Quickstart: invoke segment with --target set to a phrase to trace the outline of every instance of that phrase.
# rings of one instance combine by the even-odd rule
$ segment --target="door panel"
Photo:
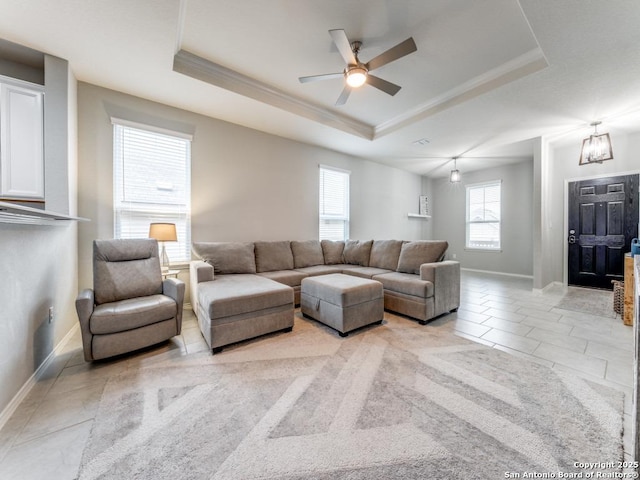
[[[569,284],[573,285],[612,289],[611,280],[623,280],[623,270],[624,254],[630,250],[631,239],[637,236],[638,228],[638,185],[639,175],[624,176],[601,178],[569,183],[568,201],[569,209],[568,215],[569,223]]]

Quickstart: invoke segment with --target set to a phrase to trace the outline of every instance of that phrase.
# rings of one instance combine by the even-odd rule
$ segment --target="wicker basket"
[[[623,315],[624,307],[624,282],[616,280],[612,280],[613,287],[613,310],[618,314]]]

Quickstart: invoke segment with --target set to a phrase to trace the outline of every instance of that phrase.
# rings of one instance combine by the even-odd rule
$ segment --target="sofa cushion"
[[[370,279],[374,276],[380,274],[393,272],[393,270],[388,269],[384,269],[372,267],[366,267],[350,265],[345,265],[342,270],[342,273],[349,275],[356,276],[362,278],[366,278]]]
[[[258,311],[289,304],[293,305],[294,295],[292,288],[269,279],[256,275],[219,275],[213,281],[200,283],[198,287],[198,301],[200,305],[207,313],[211,320]]]
[[[97,335],[127,331],[173,318],[177,316],[177,304],[173,299],[164,295],[158,294],[148,296],[123,300],[115,302],[105,303],[97,306],[91,315],[89,328],[92,334]]]
[[[321,246],[324,258],[324,264],[329,265],[343,264],[344,262],[343,253],[345,245],[344,241],[321,240]]]
[[[292,287],[297,287],[301,285],[301,281],[309,275],[295,270],[281,270],[279,271],[262,272],[257,274],[258,275]]]
[[[342,273],[342,265],[317,265],[315,266],[305,267],[295,270],[308,276],[314,276],[338,273]]]
[[[343,255],[344,259],[344,263],[348,264],[364,266],[365,267],[369,266],[369,261],[371,249],[373,241],[371,240],[364,241],[358,240],[346,240]]]
[[[401,250],[397,268],[397,272],[416,274],[420,274],[420,265],[427,263],[439,262],[443,258],[449,244],[445,241],[413,241],[403,244]]]
[[[428,298],[434,296],[434,283],[422,280],[417,275],[397,272],[392,272],[373,276],[373,280],[381,282],[385,290],[418,297],[423,298]]]
[[[291,241],[291,250],[293,255],[295,268],[301,268],[319,265],[324,265],[324,260],[323,251],[319,240],[308,240],[306,241]]]
[[[254,243],[229,242],[193,242],[193,253],[204,261],[212,265],[216,274],[247,274],[256,273],[256,266],[254,254]]]
[[[284,270],[290,270],[294,268],[294,261],[290,241],[270,241],[266,242],[255,242],[255,250],[256,272],[262,272]]]
[[[369,266],[372,267],[395,271],[398,266],[398,262],[403,242],[398,240],[374,240],[372,246],[370,256]]]

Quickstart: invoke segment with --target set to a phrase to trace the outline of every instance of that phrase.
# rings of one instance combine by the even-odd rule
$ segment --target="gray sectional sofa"
[[[293,327],[294,307],[300,303],[300,287],[303,279],[312,276],[339,273],[375,280],[382,283],[385,309],[417,319],[422,324],[433,318],[458,309],[460,296],[460,267],[458,262],[443,260],[448,245],[446,241],[357,240],[337,241],[280,241],[244,243],[224,242],[193,242],[193,252],[199,259],[190,263],[191,302],[202,332],[213,353],[232,343],[281,330],[288,331]]]

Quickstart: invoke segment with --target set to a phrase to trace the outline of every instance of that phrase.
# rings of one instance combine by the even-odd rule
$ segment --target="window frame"
[[[162,128],[112,117],[113,134],[113,238],[148,238],[148,232],[126,233],[122,231],[122,215],[128,215],[135,221],[136,217],[149,223],[156,222],[164,222],[175,223],[178,231],[178,242],[166,242],[166,248],[172,265],[186,265],[191,259],[191,144],[193,139],[192,135]],[[118,136],[122,136],[127,129],[140,131],[150,134],[167,137],[174,141],[184,141],[184,180],[182,202],[146,202],[138,200],[128,201],[124,200],[125,192],[125,178],[124,174],[126,158],[123,152],[118,150],[119,141]]]
[[[502,226],[502,209],[503,205],[502,198],[502,179],[465,185],[466,192],[465,209],[465,250],[472,251],[490,252],[497,253],[502,252],[503,243]],[[482,188],[483,190],[487,188],[499,186],[499,216],[498,220],[483,220],[473,221],[470,219],[471,213],[470,194],[472,190]],[[490,246],[474,245],[470,244],[471,240],[470,235],[471,224],[497,224],[498,242],[498,246]],[[483,214],[486,214],[486,198],[483,198]]]
[[[318,175],[318,183],[319,187],[318,200],[318,226],[319,230],[318,235],[319,240],[340,240],[345,241],[349,238],[350,218],[350,171],[331,166],[319,164]],[[343,211],[339,214],[332,214],[324,213],[326,204],[323,200],[327,196],[323,194],[324,190],[324,172],[331,172],[346,176],[346,187],[343,192]],[[338,239],[334,237],[323,236],[323,221],[343,222],[343,238]]]

